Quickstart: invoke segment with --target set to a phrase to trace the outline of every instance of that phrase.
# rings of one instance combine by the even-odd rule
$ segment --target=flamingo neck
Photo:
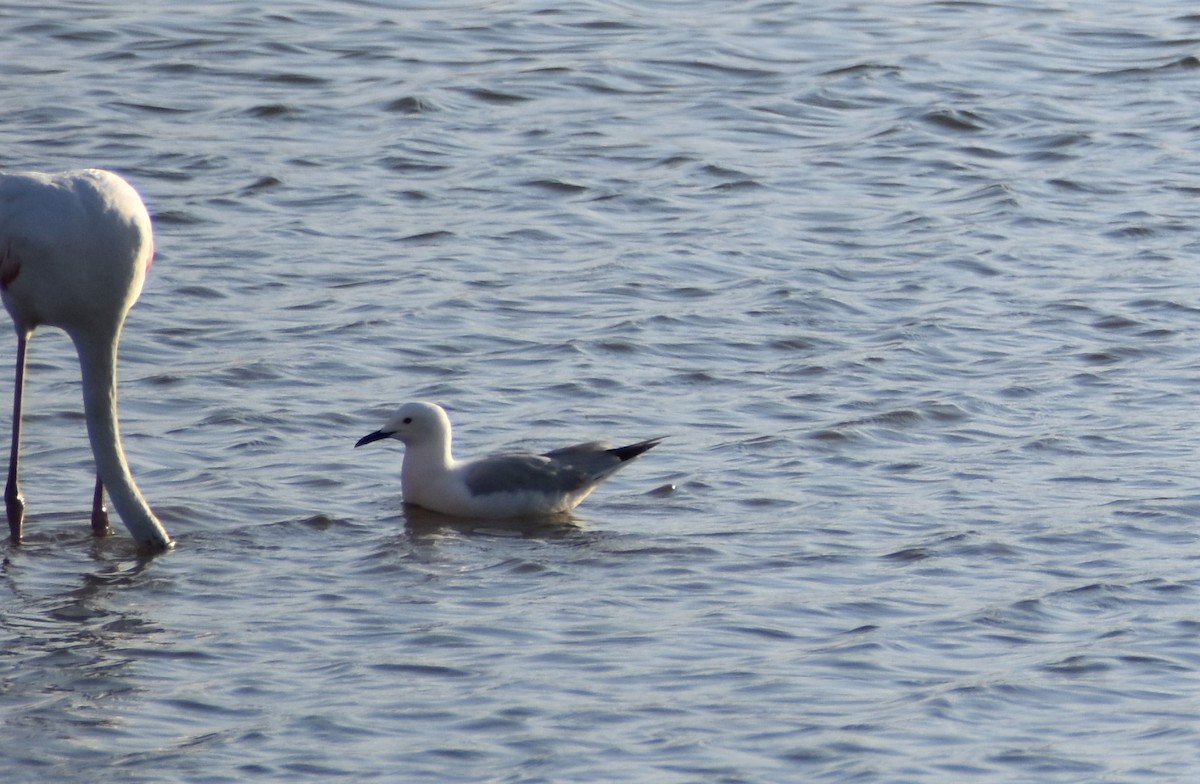
[[[168,549],[172,544],[169,535],[151,510],[134,482],[121,444],[117,408],[116,379],[117,340],[121,331],[119,325],[111,340],[72,335],[79,355],[81,369],[85,416],[91,445],[98,473],[116,510],[140,548],[145,551],[158,552]]]

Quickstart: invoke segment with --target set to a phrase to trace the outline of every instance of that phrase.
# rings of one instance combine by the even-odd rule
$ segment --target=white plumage
[[[413,402],[401,406],[384,427],[361,438],[355,446],[393,437],[406,445],[400,479],[405,502],[451,516],[489,518],[549,515],[568,512],[586,498],[598,485],[631,460],[660,443],[660,437],[613,449],[601,441],[579,444],[541,454],[525,453],[504,453],[473,460],[456,460],[451,452],[451,423],[445,411],[435,403]]]
[[[131,476],[120,441],[117,411],[116,378],[117,347],[126,315],[140,294],[154,251],[150,219],[141,198],[127,182],[111,172],[92,169],[51,174],[30,173],[0,174],[0,297],[13,320],[18,339],[14,395],[13,437],[5,499],[11,539],[21,541],[25,505],[18,485],[21,412],[27,345],[35,329],[44,325],[63,329],[71,338],[79,355],[86,420],[97,471],[92,523],[98,536],[109,531],[103,500],[105,487],[121,518],[143,551],[162,551],[171,545],[170,537],[150,509]]]

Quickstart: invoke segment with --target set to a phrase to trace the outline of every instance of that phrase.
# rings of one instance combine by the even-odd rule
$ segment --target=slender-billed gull
[[[473,460],[456,460],[451,453],[451,422],[442,407],[428,402],[411,402],[400,407],[384,427],[361,438],[356,447],[391,437],[406,445],[400,478],[405,502],[450,516],[496,518],[564,513],[573,509],[601,483],[625,464],[660,443],[660,437],[613,449],[601,441],[578,444],[542,454],[504,453]]]

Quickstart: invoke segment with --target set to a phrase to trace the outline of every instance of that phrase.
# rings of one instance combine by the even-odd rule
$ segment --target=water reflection
[[[498,519],[452,517],[411,505],[404,505],[402,514],[409,537],[415,541],[426,539],[449,532],[470,536],[485,536],[540,539],[572,536],[582,531],[581,521],[570,513],[552,515]]]
[[[122,724],[132,698],[147,689],[137,678],[135,649],[145,647],[147,639],[163,630],[138,607],[125,605],[117,596],[133,588],[145,590],[150,560],[137,558],[119,559],[109,541],[97,540],[91,548],[58,541],[64,537],[35,533],[20,549],[6,553],[0,573],[4,586],[6,611],[0,618],[0,638],[5,655],[0,661],[0,709],[8,749],[38,748],[40,757],[86,759],[95,755],[99,744],[111,745],[111,731]]]

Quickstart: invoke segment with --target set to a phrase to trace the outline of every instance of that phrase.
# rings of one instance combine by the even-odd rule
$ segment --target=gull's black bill
[[[362,437],[355,445],[356,448],[376,441],[385,439],[391,436],[393,434],[382,430],[378,430]]]

